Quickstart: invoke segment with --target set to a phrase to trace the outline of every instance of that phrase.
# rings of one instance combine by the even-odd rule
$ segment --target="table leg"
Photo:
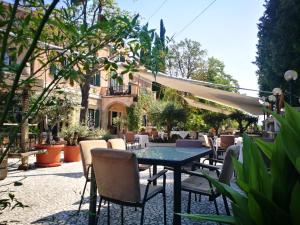
[[[153,165],[153,171],[152,176],[156,175],[157,173],[157,165]],[[157,181],[155,179],[153,182],[153,185],[157,185]]]
[[[181,213],[181,168],[180,166],[176,166],[175,168],[174,166],[174,212],[173,221],[173,225],[181,225],[181,216],[177,215],[177,213]]]
[[[97,199],[97,187],[95,179],[95,176],[93,168],[91,168],[91,174],[90,191],[90,195],[89,212],[89,218],[88,225],[97,225],[97,219],[96,215]]]

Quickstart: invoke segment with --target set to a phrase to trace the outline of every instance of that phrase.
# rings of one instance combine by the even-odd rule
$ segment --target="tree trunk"
[[[81,86],[80,84],[81,94],[81,102],[80,119],[80,123],[86,123],[87,121],[87,114],[89,102],[89,96],[90,84],[91,76],[86,76],[86,78],[83,84]]]
[[[29,148],[28,139],[29,141],[29,128],[28,119],[26,119],[21,125],[21,141],[20,145],[22,153],[23,152],[27,152]],[[25,87],[22,94],[22,117],[24,116],[29,109],[29,92],[28,87]],[[28,169],[29,164],[28,161],[28,157],[23,157],[21,160],[21,164],[19,167],[19,169]]]

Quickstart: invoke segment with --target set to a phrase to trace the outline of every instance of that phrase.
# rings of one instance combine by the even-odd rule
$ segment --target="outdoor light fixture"
[[[270,103],[272,103],[276,102],[276,97],[274,95],[270,95],[269,97],[268,95],[268,99]]]
[[[289,70],[284,73],[284,77],[286,81],[295,80],[297,80],[298,76],[298,73],[294,70]]]
[[[282,90],[279,88],[275,88],[272,90],[272,94],[275,96],[278,96],[282,94]]]
[[[280,109],[279,102],[280,95],[282,95],[282,90],[279,88],[274,88],[272,91],[274,97],[275,95],[276,109],[276,110],[278,114],[280,113]]]
[[[292,89],[293,82],[291,82],[297,80],[298,76],[298,73],[294,70],[289,70],[284,73],[284,78],[288,83],[289,81],[289,93],[290,91],[289,95],[290,97],[289,102],[292,107],[293,104],[293,89],[292,91],[293,87]]]

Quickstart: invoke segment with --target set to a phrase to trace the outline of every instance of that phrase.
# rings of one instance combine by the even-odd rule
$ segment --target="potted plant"
[[[8,172],[7,163],[7,157],[5,157],[0,164],[0,180],[4,180],[7,176]],[[0,153],[2,154],[2,152],[0,149]]]
[[[89,132],[89,128],[87,126],[81,125],[71,125],[71,126],[63,128],[60,133],[61,137],[63,137],[66,142],[66,144],[64,147],[64,162],[77,162],[81,160],[80,150],[79,143],[79,139],[88,136]]]
[[[38,149],[46,149],[48,153],[36,155],[36,165],[39,167],[52,167],[61,165],[61,152],[64,147],[64,143],[60,141],[58,137],[58,133],[54,134],[53,138],[53,131],[55,126],[57,126],[57,130],[59,130],[59,123],[67,120],[70,114],[78,103],[76,102],[76,98],[62,91],[58,90],[50,94],[46,99],[41,105],[39,110],[37,114],[37,118],[44,123],[44,129],[47,135],[46,143],[41,143],[35,147]]]

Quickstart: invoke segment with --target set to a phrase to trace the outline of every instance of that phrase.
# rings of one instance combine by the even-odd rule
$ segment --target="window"
[[[101,81],[101,74],[99,71],[97,74],[92,77],[90,84],[96,86],[100,87]]]
[[[117,79],[110,78],[110,87],[112,87],[116,88],[118,85]]]
[[[4,60],[4,64],[8,66],[10,66],[14,64],[16,64],[17,60],[16,53],[16,48],[9,48],[7,52],[5,53]]]
[[[100,125],[100,114],[99,110],[92,109],[88,109],[88,126],[91,128],[98,128]]]

